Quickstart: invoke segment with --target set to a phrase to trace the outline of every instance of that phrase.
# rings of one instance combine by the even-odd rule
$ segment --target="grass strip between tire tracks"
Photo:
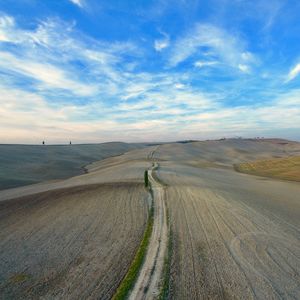
[[[139,273],[141,267],[144,261],[148,247],[152,232],[153,227],[154,215],[153,199],[151,185],[149,191],[151,194],[152,202],[146,227],[142,240],[134,258],[130,267],[127,273],[121,283],[112,299],[115,300],[119,300],[126,299],[128,296],[130,291],[134,285]]]

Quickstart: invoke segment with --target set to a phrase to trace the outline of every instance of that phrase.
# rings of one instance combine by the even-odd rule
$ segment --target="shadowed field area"
[[[236,164],[235,169],[240,172],[248,173],[249,174],[262,176],[275,178],[287,180],[300,181],[300,156],[296,156],[294,157],[280,158],[264,160],[255,161],[246,163]]]
[[[84,173],[85,171],[84,167],[89,163],[113,156],[118,155],[133,149],[138,149],[145,146],[142,144],[130,144],[118,142],[112,143],[95,144],[77,145],[0,145],[0,190],[37,183],[48,180],[53,180],[66,178]]]

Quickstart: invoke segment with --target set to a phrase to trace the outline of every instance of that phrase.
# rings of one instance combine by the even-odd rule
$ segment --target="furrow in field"
[[[1,249],[0,258],[0,293],[6,298],[38,297],[62,299],[107,299],[111,298],[129,266],[142,236],[147,216],[147,195],[142,184],[124,183],[125,184],[87,186],[53,191],[27,196],[20,200],[11,200],[7,203],[1,202],[0,209],[2,216],[0,223],[0,245]],[[14,213],[11,206],[18,207],[19,201],[22,208]]]
[[[204,180],[200,179],[198,186],[196,179],[178,175],[178,170],[164,172],[162,165],[159,176],[170,185],[167,190],[168,205],[170,212],[172,228],[176,245],[173,254],[171,276],[171,286],[172,298],[178,299],[187,298],[191,299],[222,298],[265,298],[287,298],[296,299],[300,296],[299,285],[300,279],[299,275],[300,265],[299,256],[300,252],[299,239],[295,226],[286,221],[273,217],[271,213],[266,214],[264,210],[257,211],[243,202],[228,197],[228,192],[225,197],[216,189],[207,188]],[[195,242],[202,246],[195,249]],[[195,291],[198,287],[198,297]]]

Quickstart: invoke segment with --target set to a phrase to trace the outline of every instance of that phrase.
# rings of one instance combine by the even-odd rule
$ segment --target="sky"
[[[48,143],[87,143],[116,141],[133,142],[169,141],[193,139],[215,139],[225,137],[278,137],[300,140],[300,1],[296,0],[158,0],[154,1],[122,0],[0,0],[0,143],[27,143],[40,144],[43,139]]]

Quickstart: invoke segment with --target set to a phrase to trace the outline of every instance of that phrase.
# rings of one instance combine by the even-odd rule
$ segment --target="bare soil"
[[[300,143],[274,139],[269,140],[231,140],[165,144],[160,146],[131,151],[125,154],[93,163],[87,167],[89,173],[68,179],[0,191],[0,298],[7,299],[41,298],[46,299],[109,299],[114,293],[128,269],[143,235],[148,213],[148,194],[143,185],[144,170],[151,167],[151,160],[159,162],[159,168],[150,179],[154,186],[154,197],[157,202],[159,220],[164,224],[163,198],[169,211],[173,241],[169,287],[170,299],[300,299],[300,183],[255,176],[236,172],[232,165],[257,160],[266,160],[300,155]],[[135,297],[153,299],[157,296],[157,282],[161,280],[162,255],[158,254],[155,261],[155,266],[149,280],[142,280],[148,288]],[[154,240],[156,244],[165,242],[162,236]],[[163,225],[159,225],[157,230],[158,236],[162,234]],[[153,261],[154,255],[150,254],[145,258]],[[163,196],[161,183],[165,183]],[[144,263],[148,270],[151,263]]]
[[[201,153],[201,147],[192,144],[191,148],[174,145],[170,150],[169,145],[162,145],[156,153],[161,162],[158,174],[159,179],[167,184],[166,195],[166,201],[170,215],[171,225],[173,236],[173,252],[171,265],[170,292],[170,299],[300,299],[300,186],[296,183],[264,178],[238,173],[231,168],[218,167],[220,159],[214,161],[214,166],[201,166],[197,162],[205,156],[211,157],[212,153]],[[228,156],[222,159],[226,163],[237,161],[236,157]],[[199,148],[198,156],[194,154],[197,147]],[[213,150],[218,153],[222,147]],[[227,149],[227,153],[236,151]],[[254,154],[248,152],[247,157]],[[270,151],[269,158],[273,155]]]
[[[110,299],[126,272],[133,258],[142,237],[148,210],[147,201],[148,196],[141,183],[114,183],[82,186],[57,190],[0,202],[0,299],[11,299],[52,298],[59,299]]]

